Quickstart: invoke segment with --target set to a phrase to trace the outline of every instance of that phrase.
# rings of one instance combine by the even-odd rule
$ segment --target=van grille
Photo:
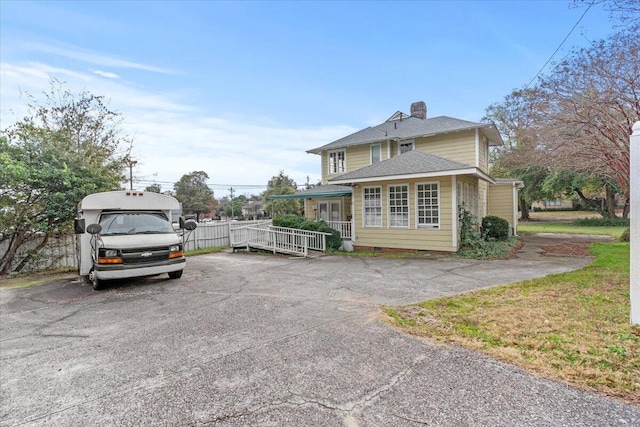
[[[168,260],[170,251],[168,246],[164,246],[160,247],[145,248],[125,249],[121,250],[122,258],[124,264],[139,264],[156,262],[166,260]]]

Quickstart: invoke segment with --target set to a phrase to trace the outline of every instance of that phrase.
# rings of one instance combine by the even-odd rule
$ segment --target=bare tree
[[[607,40],[600,41],[589,48],[574,50],[546,76],[541,77],[535,89],[535,114],[537,136],[544,145],[548,156],[546,160],[549,165],[565,168],[613,181],[628,200],[629,196],[630,156],[629,137],[633,125],[640,117],[640,26],[636,25],[615,34]]]

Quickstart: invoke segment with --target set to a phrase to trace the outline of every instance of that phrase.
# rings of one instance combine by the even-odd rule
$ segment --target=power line
[[[541,73],[553,58],[569,37],[582,20],[586,14],[594,4],[592,1],[587,8],[581,16],[576,23],[565,37],[560,44],[541,68],[531,80],[524,88],[528,88],[531,84]]]

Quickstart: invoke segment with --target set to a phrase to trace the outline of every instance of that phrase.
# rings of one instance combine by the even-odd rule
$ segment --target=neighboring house
[[[532,209],[537,210],[565,210],[574,209],[574,204],[573,200],[569,199],[557,199],[551,200],[539,201],[532,203]]]
[[[250,201],[243,204],[242,209],[242,216],[246,219],[257,219],[262,218],[266,215],[263,209],[263,203],[260,201]]]
[[[508,221],[514,234],[517,230],[518,189],[522,187],[522,181],[495,179],[489,176],[489,146],[501,146],[504,142],[493,124],[471,122],[444,116],[426,118],[426,107],[424,101],[411,104],[411,116],[398,111],[385,122],[373,127],[369,127],[320,147],[306,151],[321,156],[322,174],[322,185],[294,195],[304,199],[306,218],[352,222],[351,238],[355,250],[409,250],[453,252],[457,250],[459,240],[458,207],[462,206],[479,219],[489,215],[500,216]]]

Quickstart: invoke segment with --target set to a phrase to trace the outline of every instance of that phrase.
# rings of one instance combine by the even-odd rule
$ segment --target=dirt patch
[[[545,256],[592,256],[589,250],[590,242],[572,242],[549,246],[545,246],[541,248],[543,250],[542,255]]]

